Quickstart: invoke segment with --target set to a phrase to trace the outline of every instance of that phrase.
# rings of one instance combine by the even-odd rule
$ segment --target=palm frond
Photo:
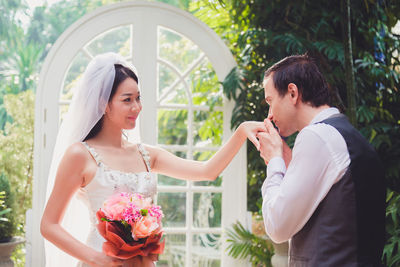
[[[234,258],[239,259],[248,259],[255,266],[263,266],[268,267],[272,266],[271,263],[271,258],[274,254],[272,246],[270,242],[262,238],[255,235],[249,231],[239,222],[232,225],[232,229],[227,231],[227,235],[228,237],[227,241],[229,244],[227,248],[228,254]]]

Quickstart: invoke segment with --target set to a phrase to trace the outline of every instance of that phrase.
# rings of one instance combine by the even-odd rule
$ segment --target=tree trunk
[[[357,128],[356,111],[356,96],[355,85],[354,70],[352,50],[351,26],[350,9],[350,0],[343,0],[344,18],[343,22],[344,36],[344,48],[345,70],[345,74],[347,93],[347,109],[346,113],[349,118],[350,122]]]

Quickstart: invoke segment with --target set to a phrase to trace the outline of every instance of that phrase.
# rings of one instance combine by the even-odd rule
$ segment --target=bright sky
[[[399,20],[393,29],[393,32],[397,34],[400,34],[400,22]]]

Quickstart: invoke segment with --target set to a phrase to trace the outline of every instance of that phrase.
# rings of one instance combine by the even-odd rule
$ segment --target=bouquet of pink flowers
[[[152,254],[162,254],[165,243],[162,239],[163,234],[161,222],[163,215],[161,207],[153,204],[151,198],[146,198],[142,195],[137,193],[132,194],[128,193],[118,193],[113,195],[103,203],[102,207],[96,214],[99,222],[97,226],[99,233],[107,240],[103,245],[103,251],[110,256],[122,259],[129,259],[138,256],[148,256]]]

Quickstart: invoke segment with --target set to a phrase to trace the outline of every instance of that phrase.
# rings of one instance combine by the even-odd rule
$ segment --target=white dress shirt
[[[325,197],[333,185],[340,180],[345,173],[350,163],[350,159],[346,143],[341,134],[333,127],[327,124],[321,123],[315,124],[340,112],[335,108],[328,108],[316,115],[309,125],[303,128],[299,133],[296,139],[292,152],[292,159],[287,169],[287,171],[282,157],[275,157],[270,160],[267,169],[267,177],[262,186],[262,195],[263,199],[262,210],[266,231],[270,238],[277,243],[285,242],[295,235],[305,225],[320,203]]]

